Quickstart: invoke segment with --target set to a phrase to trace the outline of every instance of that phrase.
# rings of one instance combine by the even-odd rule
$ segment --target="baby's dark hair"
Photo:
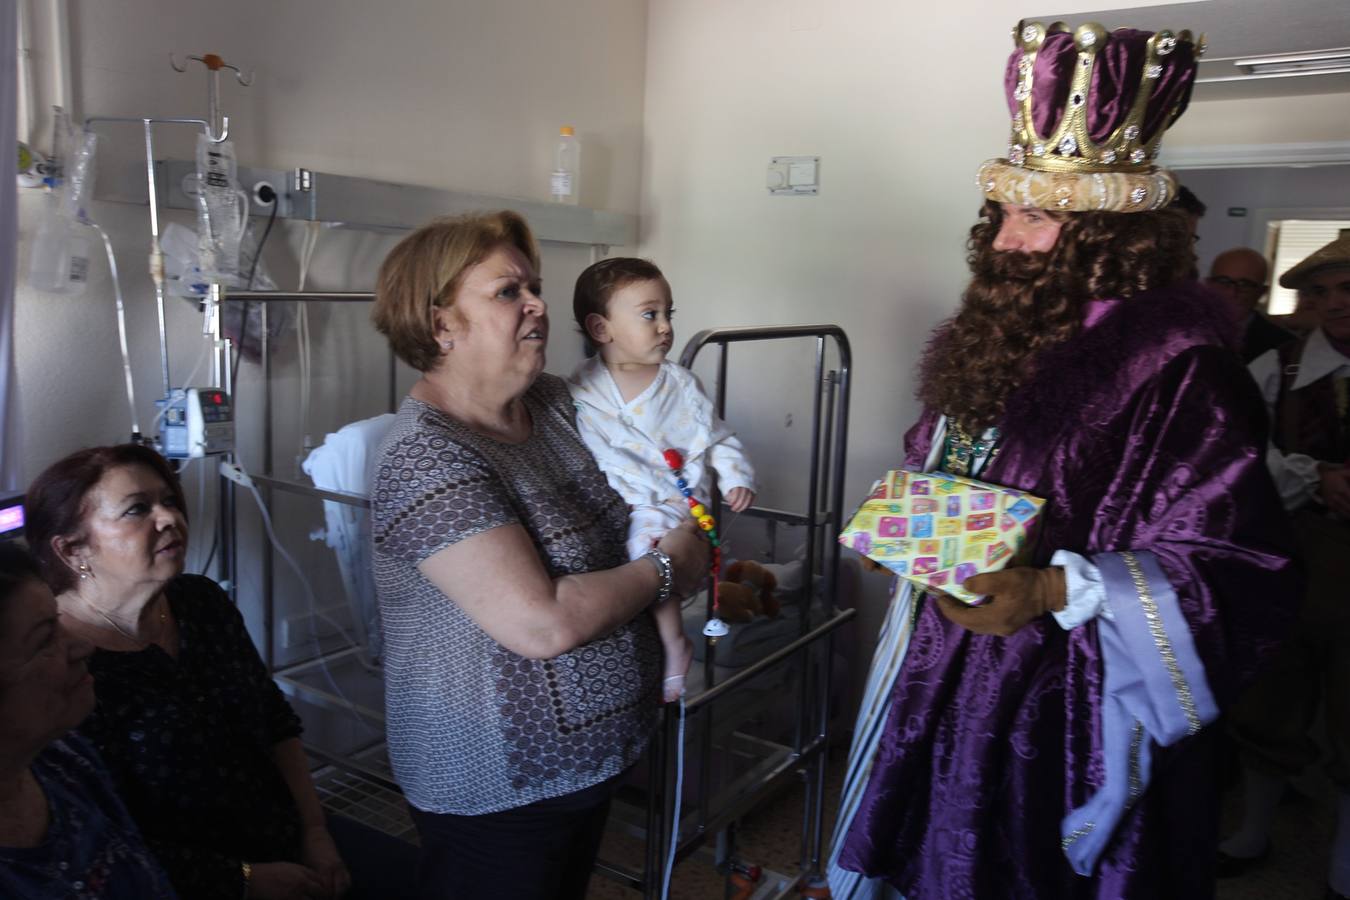
[[[615,257],[601,260],[591,265],[579,275],[575,286],[573,304],[574,318],[585,342],[586,356],[593,356],[596,350],[589,338],[585,323],[588,316],[592,314],[607,316],[610,298],[616,290],[632,283],[654,280],[665,280],[662,272],[655,264],[646,259],[627,257]]]

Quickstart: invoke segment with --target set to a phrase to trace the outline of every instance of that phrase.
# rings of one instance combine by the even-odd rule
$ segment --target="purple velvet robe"
[[[1046,614],[1008,638],[975,635],[945,620],[931,602],[923,602],[891,699],[890,713],[866,790],[839,858],[844,868],[887,879],[912,900],[931,898],[1202,898],[1211,896],[1219,798],[1213,754],[1215,726],[1198,727],[1159,743],[1141,734],[1152,768],[1142,782],[1130,771],[1129,802],[1116,827],[1096,836],[1105,843],[1086,876],[1075,874],[1061,843],[1062,820],[1101,790],[1105,779],[1103,726],[1106,680],[1100,619],[1066,631]],[[1300,578],[1290,559],[1287,522],[1264,464],[1265,428],[1261,398],[1230,345],[1229,322],[1208,291],[1190,284],[1100,304],[1081,333],[1039,359],[1034,376],[1008,399],[998,455],[978,474],[981,480],[1023,489],[1048,500],[1033,564],[1043,566],[1061,548],[1104,563],[1147,556],[1162,591],[1173,592],[1172,614],[1218,710],[1229,704],[1277,642],[1291,618]],[[922,468],[938,416],[929,410],[906,436],[906,467]]]

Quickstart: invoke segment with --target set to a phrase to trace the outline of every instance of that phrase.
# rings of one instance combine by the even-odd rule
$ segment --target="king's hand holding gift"
[[[939,598],[940,606],[952,621],[981,633],[1010,634],[1033,617],[1065,606],[1063,570],[1005,569],[1028,544],[1045,501],[1024,492],[955,475],[892,470],[877,484],[841,533],[840,542]],[[949,612],[970,605],[982,607],[977,615],[958,617]]]
[[[949,621],[978,634],[989,634],[1007,637],[1043,614],[1062,610],[1066,604],[1066,581],[1063,568],[1057,566],[1044,568],[1019,567],[976,575],[966,580],[962,586],[969,593],[987,597],[983,605],[971,606],[956,600],[942,592],[934,592],[939,609]]]

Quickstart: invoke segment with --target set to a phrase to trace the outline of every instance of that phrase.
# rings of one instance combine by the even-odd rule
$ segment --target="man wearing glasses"
[[[1244,362],[1249,364],[1258,357],[1294,339],[1294,335],[1274,323],[1258,309],[1259,302],[1268,290],[1267,277],[1268,269],[1265,257],[1253,248],[1240,247],[1225,251],[1217,256],[1213,262],[1207,284],[1227,301],[1243,328],[1242,344],[1240,350]]]

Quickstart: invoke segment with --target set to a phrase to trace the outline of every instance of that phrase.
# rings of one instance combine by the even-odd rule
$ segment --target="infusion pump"
[[[160,411],[159,428],[161,451],[168,458],[194,458],[227,452],[233,449],[234,437],[232,406],[229,395],[216,388],[204,387],[172,389],[166,398],[155,402]]]

